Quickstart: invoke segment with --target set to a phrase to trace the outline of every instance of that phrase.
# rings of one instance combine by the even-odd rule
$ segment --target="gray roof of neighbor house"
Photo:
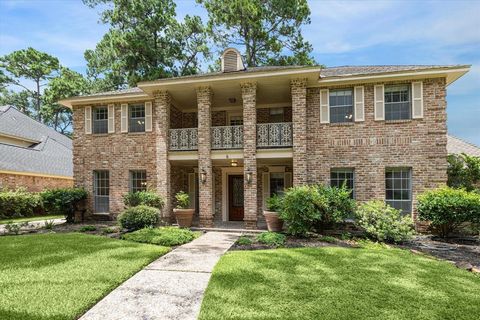
[[[475,156],[480,157],[480,147],[477,146],[471,143],[450,135],[448,135],[447,138],[447,150],[448,154],[459,154],[464,153],[471,156]]]
[[[0,135],[24,139],[33,143],[28,147],[24,147],[2,143],[0,143],[0,170],[7,171],[26,172],[39,174],[65,176],[73,176],[73,169],[72,140],[60,133],[33,119],[11,106],[0,106]]]

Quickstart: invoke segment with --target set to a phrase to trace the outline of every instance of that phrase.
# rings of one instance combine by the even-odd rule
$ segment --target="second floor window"
[[[271,123],[275,123],[284,122],[284,109],[282,108],[271,108],[270,110],[269,108],[270,120]]]
[[[108,108],[106,107],[96,107],[94,108],[93,109],[93,133],[96,134],[100,134],[107,133],[108,131]]]
[[[147,184],[146,171],[144,170],[136,170],[134,171],[130,171],[130,191],[132,192],[145,191],[147,188]]]
[[[410,100],[410,86],[406,84],[404,85],[399,85],[385,86],[385,120],[397,120],[410,119],[411,115],[410,114],[411,107]]]
[[[329,93],[330,123],[353,122],[353,90],[349,89],[345,89],[343,90],[331,90]]]
[[[129,132],[145,132],[145,106],[143,105],[129,105]]]

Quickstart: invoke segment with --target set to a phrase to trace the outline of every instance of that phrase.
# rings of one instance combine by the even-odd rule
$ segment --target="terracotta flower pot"
[[[180,209],[176,208],[173,210],[175,215],[178,226],[183,228],[187,228],[191,227],[194,213],[195,209]]]
[[[264,214],[267,225],[268,230],[272,232],[281,232],[283,228],[283,225],[284,221],[280,218],[278,213],[276,212],[268,211],[264,211],[263,214]]]

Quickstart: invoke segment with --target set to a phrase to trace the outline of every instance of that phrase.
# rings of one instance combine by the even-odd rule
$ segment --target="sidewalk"
[[[185,320],[198,318],[202,299],[214,266],[240,235],[235,233],[209,232],[199,238],[178,248],[166,255],[153,262],[114,290],[87,312],[80,320],[126,320],[140,319],[144,320],[163,319],[180,319]]]

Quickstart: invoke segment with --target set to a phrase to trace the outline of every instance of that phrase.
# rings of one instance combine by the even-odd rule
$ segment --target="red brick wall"
[[[0,173],[0,189],[6,188],[9,189],[25,188],[31,192],[39,192],[47,189],[60,188],[64,188],[73,187],[73,179],[58,178],[24,175],[8,174],[4,173]]]

